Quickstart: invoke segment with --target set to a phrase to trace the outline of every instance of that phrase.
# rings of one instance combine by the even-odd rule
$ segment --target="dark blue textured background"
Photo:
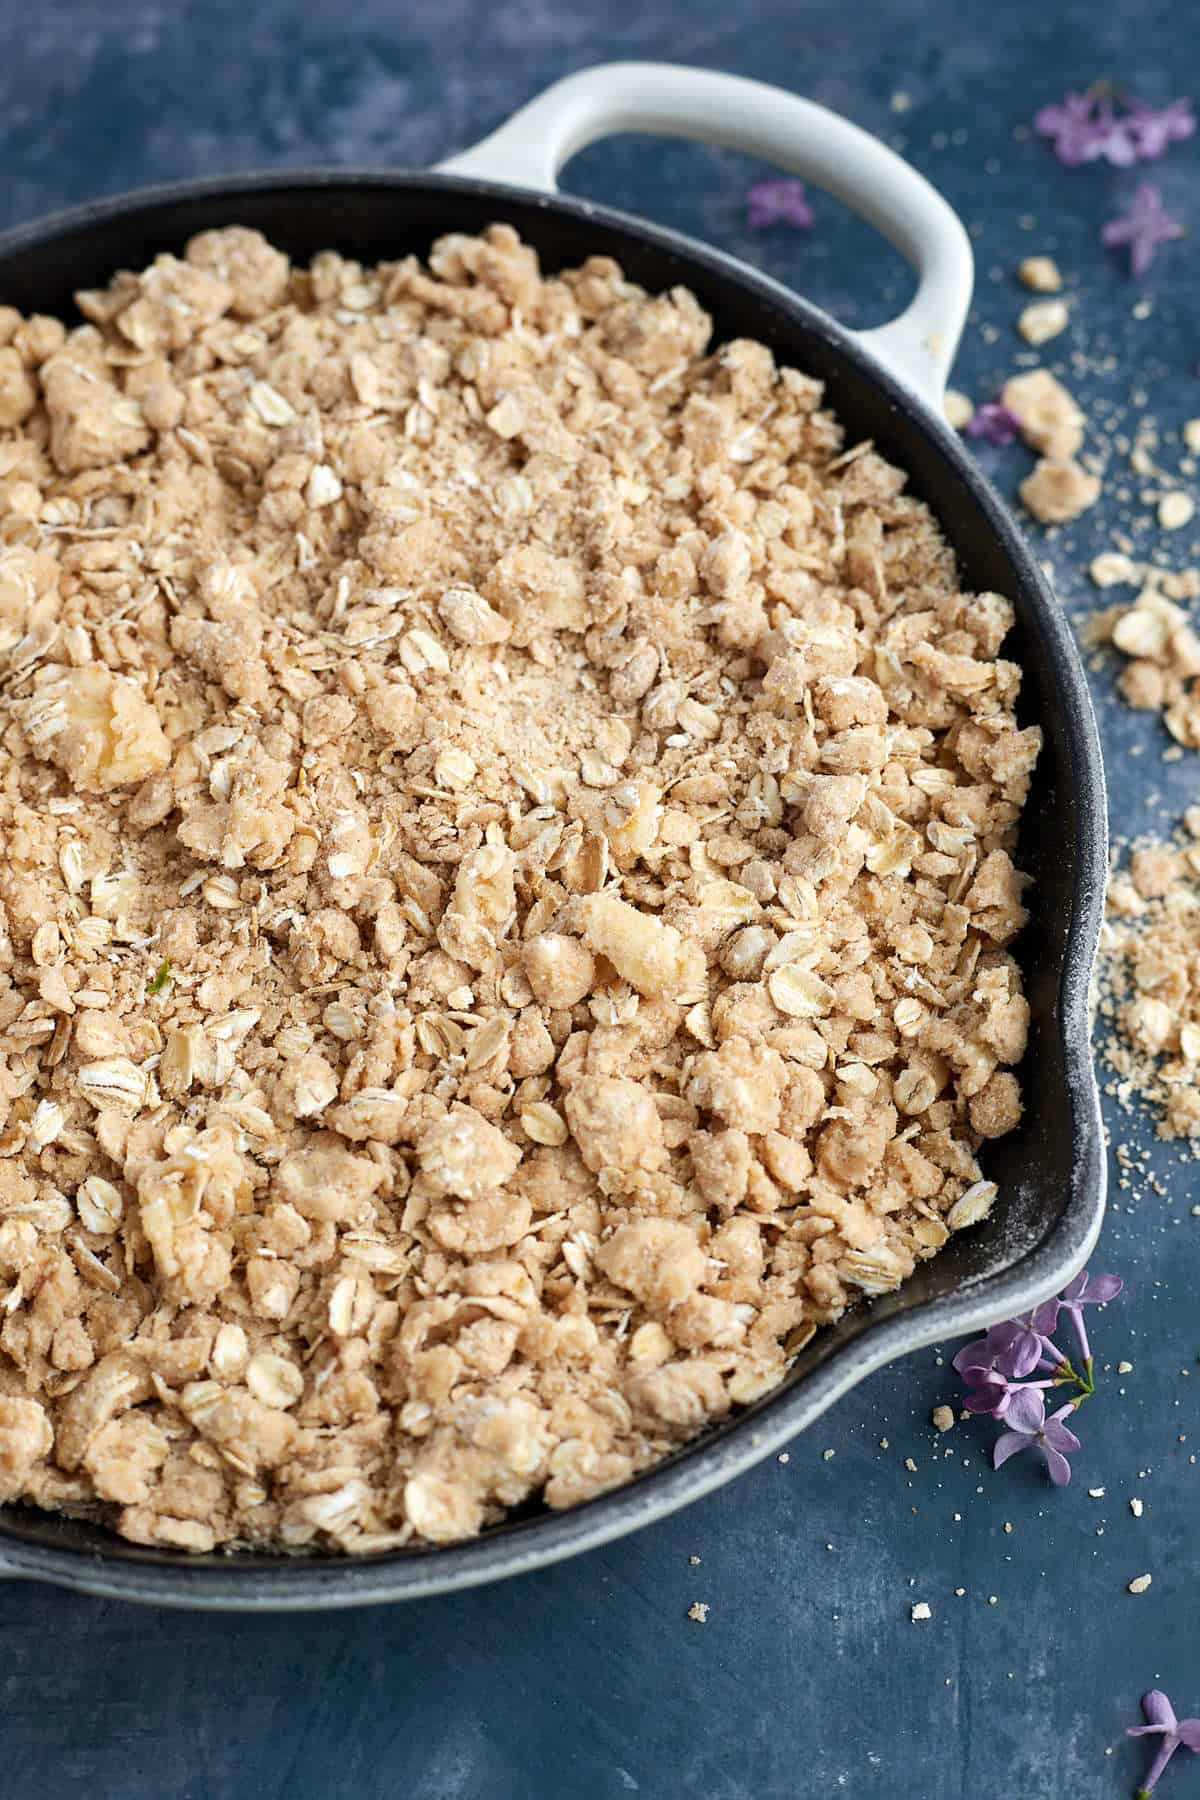
[[[288,1800],[595,1800],[611,1795],[756,1800],[848,1793],[866,1800],[1038,1800],[1128,1794],[1146,1754],[1122,1738],[1144,1687],[1166,1686],[1183,1713],[1200,1713],[1200,1621],[1196,1575],[1200,1376],[1198,1165],[1156,1148],[1168,1193],[1118,1188],[1096,1265],[1124,1273],[1128,1295],[1097,1322],[1092,1339],[1109,1372],[1104,1395],[1084,1413],[1075,1483],[1055,1493],[1032,1466],[987,1467],[988,1425],[934,1435],[928,1413],[955,1385],[934,1351],[870,1379],[789,1451],[710,1499],[638,1536],[518,1583],[398,1609],[287,1619],[171,1615],[0,1582],[0,1790],[6,1799]],[[0,0],[0,220],[7,222],[128,185],[250,166],[427,162],[468,144],[559,73],[614,56],[667,57],[781,81],[888,137],[942,188],[970,226],[979,260],[976,306],[954,379],[980,399],[1016,364],[1017,259],[1053,250],[1068,276],[1076,324],[1049,357],[1109,433],[1153,412],[1165,439],[1199,409],[1196,237],[1169,247],[1140,286],[1098,244],[1099,227],[1137,180],[1102,167],[1066,171],[1021,130],[1037,105],[1105,75],[1156,101],[1200,90],[1196,7],[1178,0],[1115,0],[1114,4],[955,0],[768,0],[710,9],[680,0],[417,0],[175,0]],[[905,294],[908,277],[878,240],[822,199],[812,234],[748,234],[741,209],[752,166],[714,151],[623,141],[580,156],[566,183],[752,257],[852,323],[877,323]],[[1157,827],[1200,797],[1197,757],[1164,764],[1161,727],[1111,701],[1111,669],[1096,671],[1117,831]],[[1102,504],[1071,531],[1040,540],[1072,614],[1101,603],[1081,572],[1145,484],[1114,469]],[[1177,148],[1156,173],[1169,206],[1200,227],[1200,142]],[[1180,1755],[1162,1791],[1181,1800],[1200,1794],[1200,1760]],[[1016,450],[984,453],[1007,492],[1029,461]],[[1160,545],[1177,564],[1197,559],[1187,531]],[[1113,1112],[1120,1137],[1151,1141],[1147,1127]],[[1130,1598],[1128,1580],[1151,1571],[1150,1593]],[[685,1616],[696,1599],[712,1607],[704,1626]],[[909,1622],[915,1600],[932,1606],[930,1622]]]

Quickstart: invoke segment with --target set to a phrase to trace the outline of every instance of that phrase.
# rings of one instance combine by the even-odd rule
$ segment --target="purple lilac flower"
[[[1147,1724],[1127,1729],[1127,1735],[1138,1737],[1161,1734],[1162,1742],[1157,1751],[1146,1782],[1136,1790],[1135,1800],[1147,1800],[1175,1752],[1181,1745],[1194,1752],[1200,1753],[1200,1719],[1178,1721],[1168,1696],[1159,1690],[1151,1690],[1143,1695],[1141,1703]]]
[[[1053,141],[1054,155],[1067,167],[1102,159],[1119,168],[1162,157],[1173,142],[1183,141],[1194,133],[1196,124],[1189,99],[1182,99],[1157,109],[1130,99],[1123,114],[1117,114],[1110,95],[1101,85],[1083,94],[1068,93],[1060,104],[1043,107],[1034,117],[1034,130]]]
[[[1190,100],[1181,99],[1156,109],[1135,101],[1130,102],[1130,110],[1122,123],[1140,161],[1157,160],[1165,154],[1171,143],[1183,141],[1195,133],[1196,123]]]
[[[1019,433],[1019,420],[1001,401],[985,402],[976,411],[965,427],[966,436],[980,438],[997,447],[1003,447],[1013,442]]]
[[[1000,1420],[1007,1417],[1015,1397],[1025,1392],[1029,1385],[1039,1386],[1052,1384],[1031,1384],[1015,1383],[998,1370],[971,1369],[965,1376],[967,1390],[963,1401],[964,1409],[971,1413]]]
[[[1071,1473],[1068,1456],[1081,1447],[1080,1442],[1063,1422],[1076,1409],[1070,1402],[1046,1418],[1044,1396],[1039,1387],[1032,1384],[1013,1394],[1004,1417],[1009,1428],[997,1439],[993,1453],[994,1466],[998,1469],[1012,1456],[1028,1449],[1034,1449],[1044,1457],[1051,1481],[1057,1486],[1069,1483]]]
[[[1092,1277],[1086,1269],[1079,1273],[1063,1291],[1059,1304],[1070,1319],[1079,1344],[1084,1371],[1091,1367],[1092,1357],[1082,1311],[1084,1306],[1105,1304],[1119,1296],[1123,1289],[1123,1282],[1119,1276],[1112,1274]]]
[[[780,222],[802,230],[812,227],[816,219],[808,203],[804,184],[796,179],[776,178],[756,183],[749,191],[747,198],[747,224],[752,228],[763,228]]]
[[[1167,213],[1163,207],[1160,190],[1153,184],[1142,182],[1135,191],[1128,212],[1106,224],[1101,231],[1102,242],[1109,247],[1129,246],[1131,273],[1136,277],[1142,276],[1148,268],[1159,245],[1185,235],[1183,225]]]
[[[1075,166],[1096,159],[1102,152],[1106,129],[1096,118],[1096,97],[1094,93],[1077,94],[1068,93],[1060,104],[1043,107],[1034,117],[1034,129],[1038,134],[1052,139],[1055,157],[1064,165]]]
[[[1024,1328],[1017,1320],[1008,1320],[989,1328],[984,1337],[965,1346],[953,1359],[952,1366],[967,1380],[971,1375],[997,1371],[1009,1379],[1019,1379],[1028,1374],[1036,1364],[1040,1350],[1039,1345],[1030,1356],[1024,1341]]]

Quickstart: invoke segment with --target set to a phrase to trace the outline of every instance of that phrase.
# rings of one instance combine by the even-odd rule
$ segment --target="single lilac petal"
[[[1164,1730],[1175,1731],[1178,1721],[1169,1697],[1162,1690],[1149,1690],[1142,1696],[1141,1705],[1147,1724],[1143,1727],[1131,1728],[1131,1734]]]
[[[1010,1429],[1033,1436],[1042,1430],[1045,1419],[1045,1408],[1044,1395],[1039,1388],[1030,1386],[1018,1388],[1012,1392],[1005,1417]]]
[[[1200,1754],[1200,1719],[1190,1719],[1178,1723],[1177,1734],[1180,1742],[1192,1752]]]
[[[999,1367],[1005,1375],[1012,1372],[1004,1364],[1012,1342],[1023,1335],[1026,1328],[1021,1321],[1007,1320],[989,1328],[983,1338],[974,1340],[962,1348],[952,1360],[952,1366],[965,1377],[972,1368],[988,1370]]]
[[[1063,1417],[1074,1411],[1074,1406],[1070,1405],[1059,1410],[1047,1420],[1042,1430],[1041,1436],[1045,1443],[1055,1450],[1065,1454],[1077,1452],[1081,1447],[1081,1441],[1062,1423]]]
[[[1144,1784],[1134,1791],[1134,1800],[1148,1800],[1175,1752],[1178,1746],[1178,1739],[1168,1738],[1163,1741],[1156,1754]]]
[[[1031,1448],[1031,1438],[1027,1433],[1015,1431],[1006,1431],[997,1439],[993,1448],[993,1465],[997,1470],[1014,1455]]]
[[[979,1415],[989,1415],[998,1419],[1004,1417],[1011,1402],[1011,1391],[1006,1381],[992,1371],[978,1371],[978,1378],[970,1387],[964,1399],[964,1409]]]
[[[1031,1373],[1037,1366],[1042,1354],[1042,1338],[1035,1330],[1022,1329],[998,1360],[998,1366],[1014,1379],[1020,1379]]]
[[[988,1340],[984,1338],[972,1342],[963,1347],[952,1359],[952,1366],[960,1375],[966,1375],[969,1370],[976,1368],[987,1369],[991,1368],[991,1352]]]
[[[1123,1280],[1114,1274],[1089,1277],[1086,1296],[1086,1304],[1105,1304],[1118,1297],[1123,1290]]]
[[[1050,1479],[1054,1485],[1065,1486],[1071,1481],[1071,1469],[1066,1455],[1047,1444],[1041,1446]]]
[[[1051,1298],[1033,1310],[1029,1316],[1030,1328],[1044,1338],[1051,1337],[1057,1324],[1059,1304],[1058,1298]]]
[[[1081,1270],[1067,1285],[1062,1292],[1060,1298],[1063,1303],[1073,1303],[1081,1299],[1086,1291],[1088,1278],[1086,1270]]]
[[[991,1417],[999,1421],[1005,1416],[1009,1403],[1009,1397],[1006,1389],[994,1397],[983,1390],[975,1390],[965,1396],[962,1403],[964,1410],[975,1416],[984,1417]]]

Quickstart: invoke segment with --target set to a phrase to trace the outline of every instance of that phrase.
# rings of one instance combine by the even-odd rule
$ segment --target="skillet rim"
[[[789,329],[818,338],[870,382],[890,409],[903,415],[951,465],[995,539],[1042,637],[1048,686],[1058,709],[1079,831],[1069,927],[1060,964],[1054,1022],[1072,1116],[1072,1189],[1061,1216],[1044,1239],[1000,1274],[982,1275],[952,1294],[916,1301],[905,1311],[876,1320],[789,1386],[776,1389],[714,1437],[702,1437],[630,1481],[575,1508],[507,1526],[460,1545],[350,1559],[252,1558],[217,1552],[203,1559],[135,1549],[117,1538],[103,1550],[37,1540],[37,1527],[13,1536],[0,1507],[0,1578],[40,1580],[102,1596],[190,1609],[259,1612],[331,1609],[431,1596],[525,1573],[601,1545],[675,1511],[744,1472],[789,1441],[864,1377],[899,1357],[1036,1304],[1063,1286],[1088,1257],[1103,1220],[1107,1172],[1097,1082],[1090,1052],[1088,993],[1102,919],[1107,865],[1106,797],[1099,737],[1082,663],[1060,606],[1002,501],[944,420],[825,311],[730,254],[611,206],[507,183],[415,170],[348,167],[271,170],[156,184],[57,211],[0,233],[0,260],[160,207],[260,193],[342,188],[463,193],[625,231],[650,249],[691,262],[721,283],[739,286],[784,312]]]

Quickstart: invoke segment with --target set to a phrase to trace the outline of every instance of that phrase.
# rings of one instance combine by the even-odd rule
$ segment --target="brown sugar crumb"
[[[1030,344],[1036,346],[1051,340],[1065,330],[1069,322],[1069,310],[1066,302],[1059,299],[1031,303],[1024,308],[1019,315],[1017,326],[1020,335]]]
[[[1041,522],[1050,524],[1069,522],[1096,503],[1101,491],[1101,480],[1070,458],[1046,458],[1038,461],[1032,473],[1019,484],[1019,493],[1028,510]]]
[[[1084,415],[1066,388],[1047,370],[1038,369],[1010,378],[1004,385],[1001,395],[1002,404],[1017,418],[1022,437],[1030,447],[1052,462],[1064,462],[1074,458],[1083,444]]]
[[[933,1408],[931,1415],[931,1421],[937,1431],[943,1433],[952,1429],[955,1423],[955,1417],[952,1407],[943,1404]]]
[[[1194,838],[1179,845],[1151,844],[1138,849],[1110,884],[1107,921],[1102,938],[1098,986],[1101,1015],[1110,1027],[1101,1052],[1118,1080],[1118,1096],[1127,1104],[1135,1094],[1156,1113],[1158,1134],[1165,1138],[1200,1137],[1200,845]]]
[[[1018,277],[1026,287],[1038,292],[1057,293],[1062,287],[1062,278],[1056,262],[1051,257],[1038,255],[1024,259],[1018,266]]]
[[[1118,552],[1102,552],[1093,558],[1089,566],[1089,576],[1094,584],[1103,588],[1116,585],[1127,585],[1135,583],[1139,578],[1139,567],[1126,554]]]
[[[816,382],[745,340],[711,347],[711,320],[686,290],[648,296],[604,256],[553,276],[500,224],[374,269],[326,252],[300,268],[250,230],[218,231],[78,299],[86,324],[22,323],[19,360],[0,374],[0,1280],[0,1498],[94,1514],[142,1545],[372,1551],[467,1538],[533,1501],[566,1508],[624,1481],[780,1381],[802,1344],[862,1297],[888,1293],[995,1201],[975,1153],[1018,1120],[1028,1010],[1011,946],[1026,917],[1014,841],[1041,735],[1015,720],[1021,671],[1000,653],[1014,616],[1006,597],[965,594],[935,519],[872,445],[847,443]]]

